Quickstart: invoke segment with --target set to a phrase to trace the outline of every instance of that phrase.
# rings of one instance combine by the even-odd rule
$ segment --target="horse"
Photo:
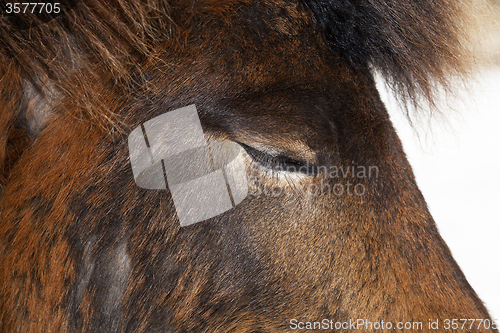
[[[296,331],[375,332],[498,332],[495,323],[459,268],[431,216],[375,85],[374,74],[380,73],[405,103],[432,102],[437,88],[452,88],[451,79],[466,74],[471,60],[465,43],[474,5],[464,0],[269,0],[141,0],[76,0],[65,3],[4,4],[0,27],[0,185],[0,332],[292,332]],[[175,200],[186,179],[172,184],[172,173],[188,174],[190,181],[199,181],[198,166],[210,180],[189,193],[196,204],[181,206],[188,196]],[[180,137],[174,144],[190,146],[187,154],[168,155],[174,148],[155,143],[162,130]],[[237,187],[231,177],[242,170],[243,177]],[[202,208],[200,215],[190,220],[182,217]],[[214,168],[200,167],[202,158]],[[224,194],[229,206],[220,204]]]

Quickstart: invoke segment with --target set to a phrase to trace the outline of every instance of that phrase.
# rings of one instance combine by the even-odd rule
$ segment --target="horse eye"
[[[315,177],[318,173],[318,166],[310,163],[306,161],[300,160],[281,154],[275,156],[256,149],[245,144],[238,142],[238,144],[244,148],[247,153],[254,161],[267,168],[278,171],[284,171],[288,172],[301,173],[310,176]]]

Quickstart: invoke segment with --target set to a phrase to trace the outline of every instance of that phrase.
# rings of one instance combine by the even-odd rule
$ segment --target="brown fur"
[[[333,11],[328,4],[288,1],[171,1],[168,6],[162,1],[133,2],[84,0],[55,20],[29,30],[15,30],[8,20],[1,23],[0,139],[5,190],[0,204],[0,332],[290,332],[289,319],[346,321],[359,318],[375,321],[420,321],[468,318],[489,318],[488,313],[464,277],[436,229],[378,93],[368,64],[378,67],[402,94],[413,98],[418,92],[429,98],[435,82],[446,84],[449,72],[461,71],[458,32],[464,15],[461,2],[423,1],[418,5],[404,1],[391,2],[396,10],[374,22],[388,34],[359,32],[350,56],[332,42],[339,41],[329,27],[336,22],[322,18],[322,10]],[[376,165],[380,171],[378,178],[350,180],[367,188],[364,196],[307,195],[285,186],[281,196],[256,195],[249,197],[234,209],[212,219],[180,229],[169,191],[147,191],[135,186],[128,158],[127,134],[141,123],[165,112],[193,103],[197,106],[204,130],[213,139],[279,148],[294,157],[322,166]],[[282,186],[259,165],[256,182],[267,188]],[[333,186],[333,180],[321,173],[293,186],[327,183]],[[362,14],[371,6],[381,13],[388,13],[389,2],[366,1]],[[400,32],[395,29],[409,19],[413,26]],[[443,23],[423,17],[424,7]],[[464,332],[498,332],[484,329]]]

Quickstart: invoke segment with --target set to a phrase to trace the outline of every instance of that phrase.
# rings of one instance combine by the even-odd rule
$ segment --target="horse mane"
[[[300,0],[312,14],[317,25],[321,30],[327,42],[356,68],[365,68],[370,67],[381,73],[389,85],[403,101],[405,105],[417,105],[421,96],[432,105],[438,88],[443,88],[449,92],[453,78],[466,78],[472,67],[473,59],[469,41],[474,30],[478,27],[476,18],[481,6],[481,1],[461,0],[321,0]]]
[[[121,91],[134,85],[133,68],[146,60],[154,61],[154,54],[162,43],[170,37],[173,25],[169,17],[170,9],[167,0],[143,0],[139,1],[115,0],[70,0],[61,4],[61,13],[52,17],[42,17],[29,11],[16,15],[1,14],[0,22],[0,197],[12,166],[26,147],[29,141],[44,125],[47,117],[59,112],[55,107],[61,99],[67,100],[71,115],[77,119],[88,118],[97,126],[111,134],[123,132],[122,118],[116,114],[117,103],[109,103],[106,90],[115,87]],[[128,91],[121,93],[126,96]]]
[[[45,91],[60,92],[77,103],[77,108],[101,119],[103,114],[113,115],[112,109],[97,116],[95,106],[107,104],[93,100],[84,92],[95,91],[102,80],[107,80],[126,85],[135,79],[130,76],[131,68],[136,68],[137,63],[155,60],[156,51],[165,40],[172,37],[175,24],[169,17],[171,9],[167,0],[128,1],[124,0],[72,0],[62,9],[63,13],[48,23],[41,21],[36,15],[27,13],[20,16],[24,22],[14,22],[7,16],[0,17],[0,92],[7,97],[13,91],[34,91],[26,88],[26,79],[40,95]],[[467,34],[470,30],[473,0],[299,0],[310,13],[314,22],[332,49],[348,60],[354,68],[371,68],[380,72],[404,101],[416,101],[422,96],[432,102],[437,86],[449,87],[452,78],[468,72],[471,57],[467,45]],[[10,106],[13,110],[20,108],[14,102],[0,102],[4,108]],[[69,83],[78,89],[67,89]],[[110,117],[107,121],[114,122]]]
[[[36,14],[26,13],[10,19],[6,16],[0,18],[0,52],[15,59],[20,68],[28,69],[35,73],[52,72],[54,67],[61,63],[68,66],[63,59],[79,58],[78,53],[89,63],[95,60],[104,63],[106,68],[119,76],[125,75],[124,69],[139,57],[146,57],[151,55],[152,51],[168,37],[172,27],[168,14],[170,10],[167,0],[149,0],[141,1],[111,0],[106,1],[90,0],[71,0],[61,6],[61,14],[49,22],[45,22]]]

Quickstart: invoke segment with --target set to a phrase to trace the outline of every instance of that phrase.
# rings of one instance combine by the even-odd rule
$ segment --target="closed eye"
[[[240,142],[237,142],[247,153],[254,161],[267,168],[277,171],[282,171],[300,173],[313,177],[315,177],[318,173],[318,166],[310,163],[306,161],[301,160],[290,157],[283,154],[273,155],[267,153],[256,149]]]

